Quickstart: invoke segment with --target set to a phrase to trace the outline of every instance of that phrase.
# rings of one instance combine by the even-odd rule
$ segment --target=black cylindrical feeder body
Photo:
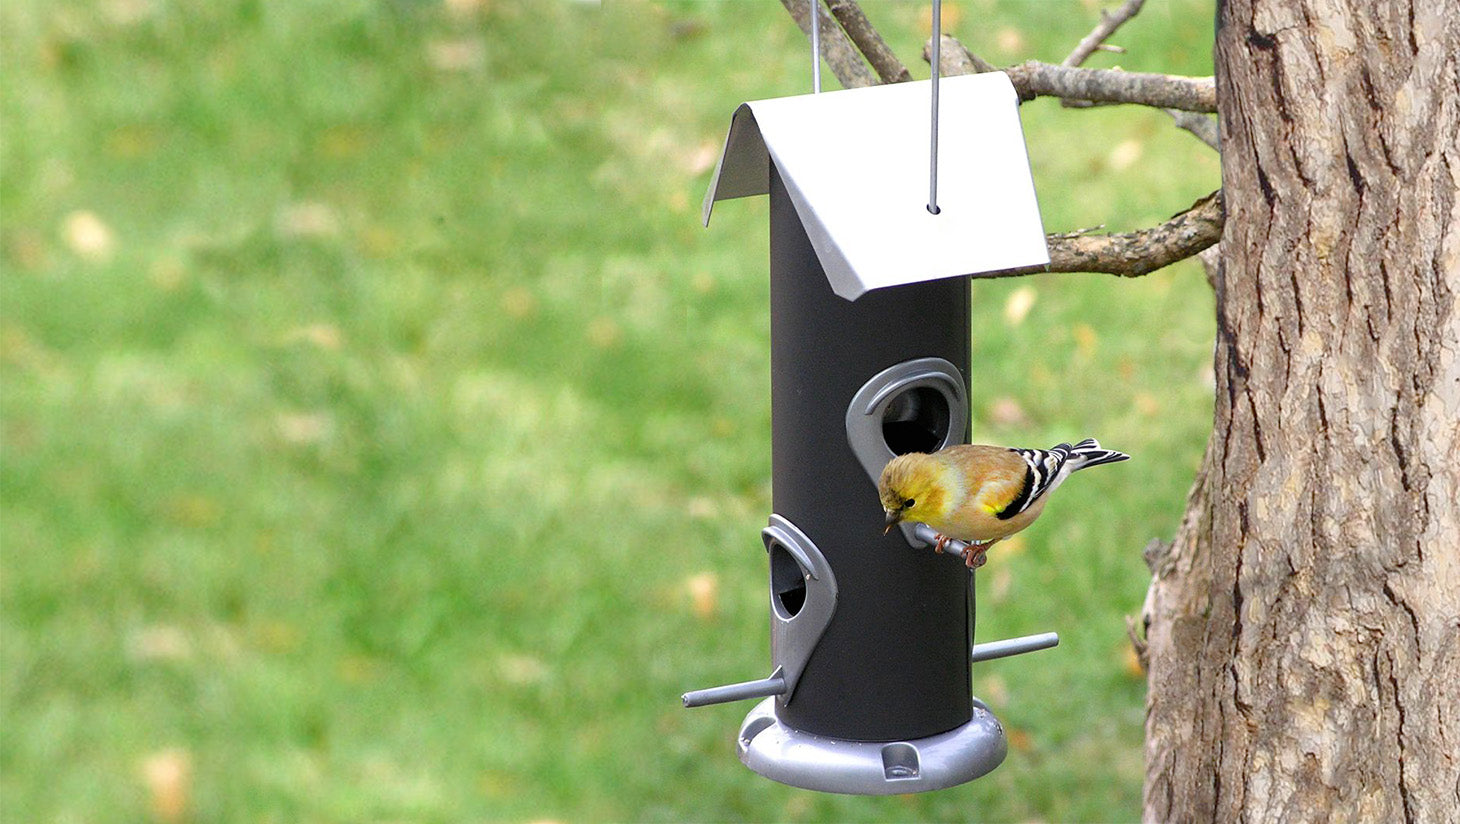
[[[969,722],[972,715],[968,576],[947,558],[912,548],[899,529],[883,534],[884,518],[874,483],[849,446],[845,418],[851,399],[872,376],[895,364],[932,356],[953,363],[967,386],[970,351],[969,278],[955,277],[871,291],[852,301],[835,295],[773,161],[770,185],[770,253],[773,510],[809,536],[831,566],[840,590],[835,611],[791,694],[777,698],[776,714],[787,726],[816,735],[855,741],[911,740],[942,733]],[[931,404],[883,425],[893,453],[936,450],[948,428],[948,409]]]

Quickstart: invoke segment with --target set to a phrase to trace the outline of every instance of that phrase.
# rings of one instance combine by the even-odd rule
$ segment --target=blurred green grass
[[[974,284],[973,438],[1035,447],[1092,434],[1138,459],[1070,484],[1024,541],[1001,547],[980,579],[980,639],[1058,629],[1059,649],[979,667],[974,686],[1013,731],[1011,755],[990,777],[950,791],[884,800],[817,795],[763,781],[736,763],[732,740],[746,704],[683,711],[680,691],[763,675],[768,662],[763,557],[757,533],[770,509],[765,203],[724,203],[711,230],[698,227],[698,205],[732,110],[741,101],[807,91],[806,42],[776,2],[305,1],[13,0],[0,7],[0,268],[0,813],[13,822],[167,819],[175,802],[195,821],[1136,819],[1139,808],[1143,682],[1129,671],[1123,620],[1144,598],[1143,544],[1173,531],[1210,423],[1211,293],[1192,261],[1138,281],[1064,274]],[[1047,230],[1135,228],[1164,218],[1218,185],[1217,158],[1157,113],[1115,107],[1075,112],[1038,100],[1023,115]],[[1095,2],[945,2],[946,29],[995,62],[1061,58],[1097,18]],[[1151,5],[1116,38],[1131,51],[1090,64],[1208,75],[1211,13],[1201,2]],[[926,5],[872,0],[863,6],[904,58],[918,53]]]

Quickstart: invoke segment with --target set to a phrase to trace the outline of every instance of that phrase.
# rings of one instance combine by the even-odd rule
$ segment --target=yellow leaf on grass
[[[1037,300],[1037,292],[1032,286],[1023,286],[1010,293],[1004,305],[1003,311],[1006,322],[1011,326],[1019,326],[1023,322]]]
[[[63,221],[62,232],[63,238],[68,247],[78,256],[90,262],[104,262],[110,259],[115,249],[115,235],[111,227],[92,211],[80,210],[68,214]]]
[[[283,206],[275,216],[275,230],[283,238],[316,239],[331,238],[338,235],[340,230],[340,222],[336,211],[328,204],[317,202],[300,202]]]
[[[1081,356],[1089,357],[1093,355],[1098,345],[1098,335],[1092,327],[1084,323],[1078,323],[1071,329]]]
[[[150,625],[130,633],[127,640],[127,649],[130,656],[136,660],[150,662],[161,661],[165,662],[185,660],[191,656],[193,648],[190,638],[180,627],[166,625]]]
[[[313,412],[309,413],[286,413],[278,415],[276,419],[276,429],[281,439],[290,444],[299,445],[313,445],[321,443],[333,433],[334,421],[332,416],[325,412]]]
[[[1142,156],[1144,147],[1142,142],[1132,138],[1118,143],[1111,151],[1108,157],[1109,166],[1115,171],[1121,171],[1135,164]]]
[[[999,566],[990,573],[990,597],[993,605],[1000,605],[1006,602],[1012,583],[1012,574],[1007,566]]]
[[[998,543],[996,547],[1000,554],[1006,557],[1013,557],[1021,554],[1027,550],[1028,546],[1027,540],[1023,534],[1016,534]]]
[[[977,694],[988,703],[996,707],[1005,705],[1009,698],[1007,686],[1001,675],[993,674],[977,679]]]
[[[707,496],[696,496],[689,499],[686,504],[686,512],[690,517],[702,520],[712,519],[718,516],[719,510],[714,500]]]
[[[452,72],[470,71],[482,67],[486,61],[486,48],[480,40],[467,38],[449,40],[438,40],[428,44],[427,50],[429,63],[438,70]]]
[[[720,145],[709,142],[703,142],[686,156],[686,170],[691,176],[696,176],[710,170],[720,157]]]
[[[1146,417],[1153,417],[1159,414],[1161,407],[1159,402],[1155,396],[1149,393],[1141,392],[1134,395],[1134,405],[1138,413]]]
[[[1022,729],[1009,727],[1006,726],[1006,732],[1009,745],[1011,748],[1019,752],[1030,752],[1034,747],[1034,743],[1032,738],[1029,733]]]
[[[143,761],[141,767],[143,781],[147,791],[150,809],[156,820],[169,823],[181,821],[188,815],[192,770],[191,756],[187,751],[179,748],[171,748],[147,756]]]
[[[719,584],[718,576],[710,572],[695,574],[686,580],[685,587],[690,599],[692,612],[701,620],[708,620],[713,618],[717,611],[718,602]]]
[[[996,43],[999,50],[1007,54],[1021,53],[1025,51],[1023,35],[1016,29],[1006,28],[999,31],[996,35]]]
[[[548,667],[539,659],[530,655],[520,654],[506,654],[498,657],[497,666],[498,670],[503,679],[512,685],[524,686],[541,682],[548,676]]]
[[[322,349],[333,351],[338,350],[342,343],[342,334],[339,328],[333,324],[321,322],[293,329],[285,334],[284,339],[285,343],[307,343]]]

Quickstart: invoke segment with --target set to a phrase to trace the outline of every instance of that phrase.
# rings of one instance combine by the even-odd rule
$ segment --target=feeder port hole
[[[770,570],[774,609],[779,617],[785,620],[789,620],[795,617],[805,605],[807,594],[806,578],[808,574],[790,552],[778,542],[772,542],[769,549]]]
[[[949,433],[951,421],[951,411],[948,396],[933,385],[921,385],[906,388],[888,401],[882,416],[881,429],[887,447],[896,455],[918,452],[931,453],[944,446]]]

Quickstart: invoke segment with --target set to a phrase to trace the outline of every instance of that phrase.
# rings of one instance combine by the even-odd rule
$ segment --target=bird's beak
[[[886,516],[885,522],[884,535],[888,533],[893,526],[902,521],[902,513],[898,511],[885,510]]]

